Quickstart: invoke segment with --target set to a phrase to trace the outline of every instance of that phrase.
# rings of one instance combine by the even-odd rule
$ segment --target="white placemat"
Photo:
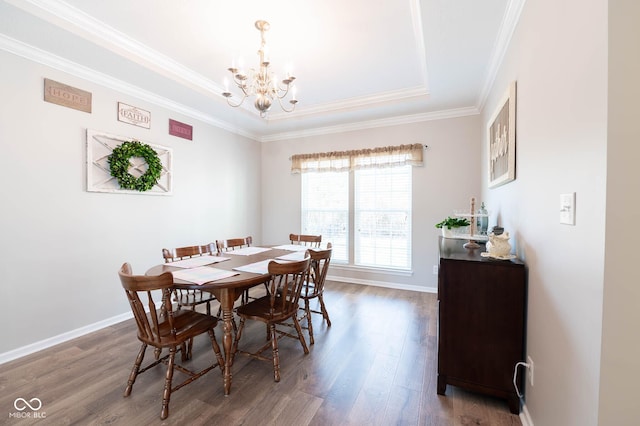
[[[287,244],[286,244],[274,247],[274,249],[279,249],[291,251],[304,251],[308,249],[308,247],[303,245]]]
[[[304,260],[306,252],[306,250],[304,251],[298,251],[277,257],[276,259],[280,260],[293,261],[299,261]]]
[[[171,272],[175,278],[201,285],[208,282],[224,279],[238,274],[237,272],[218,269],[205,266],[195,268],[178,270],[180,271]]]
[[[259,274],[268,274],[268,263],[275,259],[268,259],[263,261],[253,263],[241,266],[234,268],[235,271],[247,272]]]
[[[232,250],[225,252],[225,255],[251,255],[260,253],[271,250],[271,248],[257,247],[246,247],[238,249]]]
[[[169,263],[168,265],[181,268],[192,268],[212,264],[228,260],[231,258],[227,257],[206,255],[205,255],[204,256],[200,256],[181,260]]]

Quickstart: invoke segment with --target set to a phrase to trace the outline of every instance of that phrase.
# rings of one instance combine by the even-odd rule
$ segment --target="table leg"
[[[223,328],[223,337],[222,341],[223,351],[223,356],[225,363],[223,371],[223,376],[224,394],[227,396],[230,392],[232,380],[232,374],[231,370],[233,361],[233,355],[232,351],[233,341],[233,306],[236,298],[234,289],[221,289],[214,292],[221,305],[222,310]]]

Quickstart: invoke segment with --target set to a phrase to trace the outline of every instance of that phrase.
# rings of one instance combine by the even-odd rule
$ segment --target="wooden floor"
[[[315,343],[305,357],[298,341],[283,338],[280,343],[282,382],[274,383],[272,364],[240,355],[236,357],[231,395],[224,397],[220,371],[216,370],[172,394],[169,418],[163,422],[159,419],[165,366],[159,366],[138,378],[129,397],[122,396],[130,369],[139,348],[133,319],[43,351],[0,366],[0,424],[20,424],[145,425],[150,424],[241,425],[521,425],[518,416],[510,414],[506,402],[477,395],[449,386],[445,397],[436,395],[436,295],[327,281],[325,298],[332,321],[331,328],[320,322],[321,316],[314,316]],[[34,397],[42,400],[42,408],[37,412],[45,419],[15,419],[14,401],[18,398],[29,400]],[[240,345],[250,350],[263,343],[266,335],[264,325],[249,321]],[[205,334],[194,343],[194,359],[188,362],[203,366],[214,358]],[[174,383],[184,376],[176,371]],[[148,350],[146,361],[152,358],[152,351]]]

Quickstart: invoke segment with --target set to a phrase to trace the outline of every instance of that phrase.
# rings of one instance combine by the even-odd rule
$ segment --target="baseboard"
[[[0,354],[0,365],[45,349],[90,333],[132,318],[132,312],[119,315],[55,336]],[[375,286],[403,290],[432,293],[436,293],[438,289],[427,287],[396,283],[340,277],[338,276],[327,276],[327,280],[354,284]]]
[[[526,404],[523,404],[521,412],[519,416],[522,424],[522,426],[534,426],[527,408]]]
[[[76,338],[129,319],[133,317],[132,312],[119,315],[67,332],[31,344],[0,354],[0,365],[45,349]]]
[[[363,285],[368,285],[396,289],[432,293],[438,293],[436,288],[412,285],[382,281],[367,280],[349,277],[333,276],[328,275],[325,280],[347,283]]]

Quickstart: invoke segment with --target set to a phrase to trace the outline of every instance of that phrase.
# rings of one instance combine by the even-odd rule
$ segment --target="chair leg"
[[[232,352],[232,363],[236,352],[238,348],[238,343],[241,337],[244,328],[245,322],[245,318],[241,317],[240,322],[240,324],[237,330],[235,339],[233,343]]]
[[[278,342],[278,337],[275,331],[275,324],[269,324],[270,332],[271,336],[272,351],[272,355],[274,371],[274,378],[275,382],[280,382],[280,375],[279,354],[278,345],[277,340]]]
[[[309,350],[306,344],[299,321],[296,315],[295,315],[291,318],[293,318],[294,325],[298,334],[298,337],[301,344],[303,348],[305,354],[309,354]]]
[[[161,415],[161,419],[164,420],[168,417],[169,413],[169,405],[171,393],[171,386],[175,360],[176,347],[171,347],[168,362],[164,388]]]
[[[312,344],[313,346],[314,342],[311,312],[309,299],[304,300],[305,304],[305,308],[304,308],[307,321],[307,326],[309,334],[310,342],[311,346]]]
[[[222,373],[224,373],[224,367],[225,365],[224,360],[221,353],[219,345],[216,339],[214,330],[210,328],[209,333],[209,334],[212,345],[213,350],[215,355],[217,359],[218,365],[220,368]]]
[[[327,326],[331,326],[331,322],[329,318],[328,312],[325,305],[322,294],[321,293],[318,297],[320,304],[321,310],[323,317],[327,322]]]
[[[129,396],[132,390],[132,387],[137,377],[141,365],[143,361],[147,345],[146,343],[143,343],[139,352],[137,356],[133,367],[128,380],[127,386],[124,393],[124,397]]]

